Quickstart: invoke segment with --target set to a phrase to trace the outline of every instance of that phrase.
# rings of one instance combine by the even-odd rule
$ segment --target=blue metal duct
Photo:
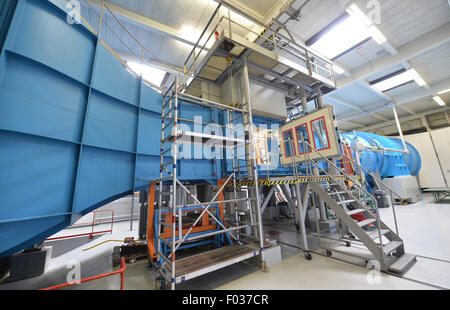
[[[66,1],[18,0],[14,15],[8,5],[11,21],[10,28],[3,22],[7,7],[3,0],[1,7],[1,34],[5,33],[5,42],[0,55],[0,256],[7,256],[41,241],[72,223],[83,215],[111,201],[146,187],[149,180],[159,179],[159,167],[161,116],[161,95],[135,77],[111,54],[85,25],[67,24]],[[210,160],[181,160],[180,179],[212,181],[221,174],[221,163],[214,163]],[[209,110],[195,110],[206,120],[217,117]],[[192,113],[187,106],[181,105],[181,115]]]
[[[391,151],[387,152],[376,152],[369,150],[362,151],[360,159],[361,164],[364,168],[372,172],[379,172],[382,178],[409,175],[418,175],[421,167],[421,158],[415,147],[408,143],[406,143],[409,153],[403,153]],[[403,145],[400,139],[394,138],[386,137],[364,132],[357,132],[355,133],[347,133],[343,135],[344,140],[349,144],[357,137],[359,142],[366,146],[399,150],[403,150]]]
[[[0,34],[4,34],[5,39],[0,58],[0,257],[8,256],[41,241],[73,223],[83,215],[111,201],[145,188],[151,180],[159,180],[161,116],[161,95],[134,76],[115,58],[85,24],[68,24],[66,2],[62,0],[9,0],[0,5],[1,23]],[[195,182],[215,182],[227,172],[227,163],[222,160],[200,159],[181,159],[178,163],[179,179]],[[196,116],[201,116],[205,122],[225,123],[224,114],[216,109],[200,108],[180,102],[180,118],[192,119]],[[254,118],[256,123],[268,123],[267,119]],[[277,171],[282,174],[290,170],[281,167]],[[11,23],[7,25],[3,16],[9,16]],[[192,127],[192,122],[179,122]]]
[[[8,256],[41,241],[68,226],[85,214],[109,202],[146,187],[149,181],[159,179],[161,112],[161,95],[134,76],[109,52],[87,26],[67,23],[66,0],[9,0],[0,4],[0,38],[5,38],[0,56],[0,257]],[[229,161],[202,159],[181,159],[178,164],[180,180],[215,182],[229,171]],[[405,164],[405,159],[399,153],[380,155],[366,152],[362,164],[374,171],[380,167],[388,174],[390,164]],[[224,115],[216,109],[196,108],[180,103],[180,118],[192,119],[194,115],[201,116],[205,122],[225,123]],[[416,174],[420,168],[420,156],[411,145],[410,157],[406,159],[408,171]],[[392,139],[384,140],[365,134],[368,143],[401,148],[401,144]],[[291,173],[291,169],[280,166],[269,175],[286,175]],[[255,117],[254,124],[269,124],[277,121]],[[263,167],[261,177],[266,176]],[[190,126],[190,122],[180,122]]]

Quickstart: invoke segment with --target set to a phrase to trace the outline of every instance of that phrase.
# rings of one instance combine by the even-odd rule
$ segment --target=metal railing
[[[369,171],[356,162],[355,160],[344,153],[341,157],[345,157],[349,161],[350,161],[353,166],[359,168],[359,171],[363,171],[369,175],[375,180],[377,184],[379,183],[389,191],[389,198],[390,204],[392,208],[395,230],[398,237],[399,233],[397,217],[394,200],[394,195],[400,199],[402,197],[373,173],[373,172]],[[303,156],[305,159],[305,163],[309,159],[307,155],[312,152],[304,147],[305,153],[300,154],[297,156]],[[331,162],[307,142],[302,140],[304,142],[310,146],[313,150],[323,158],[329,162]],[[287,140],[283,140],[282,143],[288,142],[290,143],[291,153],[295,147],[291,142],[291,138]],[[363,190],[368,193],[370,198],[376,203],[378,202],[375,197],[364,189]],[[361,177],[361,181],[364,185],[366,183],[366,179]],[[362,187],[358,183],[354,183],[360,188]],[[296,164],[293,159],[292,165]],[[341,168],[336,167],[340,170]],[[337,166],[333,164],[335,167]]]
[[[120,20],[110,7],[106,1],[101,1],[100,9],[100,13],[97,12],[88,1],[84,0],[83,1],[88,8],[99,20],[96,29],[93,27],[79,14],[83,22],[92,33],[97,36],[103,46],[117,59],[132,74],[151,87],[162,93],[162,89],[160,85],[156,85],[146,79],[140,74],[131,68],[123,58],[108,45],[107,38],[101,39],[101,33],[107,29],[130,54],[134,56],[141,65],[147,64],[146,56],[148,55],[160,62],[162,62],[160,58],[140,41]],[[175,66],[168,64],[164,64],[164,66],[179,74],[183,74],[183,71]],[[124,37],[129,37],[132,41],[125,42]],[[124,31],[124,35],[118,34],[119,29]],[[112,27],[111,22],[115,22],[118,27]],[[108,21],[104,16],[109,16],[111,17]]]
[[[350,160],[350,161],[360,169],[365,172],[373,178],[373,179],[382,184],[382,186],[389,190],[389,195],[392,209],[393,213],[394,221],[395,225],[396,233],[399,237],[398,226],[397,218],[396,214],[395,205],[393,197],[393,193],[394,194],[399,198],[401,199],[401,196],[397,193],[390,187],[387,185],[379,178],[356,162],[355,160],[344,154],[343,155],[343,156]]]
[[[329,177],[340,187],[347,192],[347,194],[365,210],[375,218],[377,225],[378,234],[380,242],[380,255],[381,263],[384,264],[384,255],[382,238],[381,229],[381,222],[379,210],[377,201],[374,196],[369,193],[364,187],[357,182],[353,182],[353,184],[357,185],[360,190],[362,190],[365,195],[370,197],[374,203],[376,215],[375,217],[370,210],[360,201],[353,195],[347,187],[347,185],[343,185],[335,178],[328,172],[324,169],[315,161],[309,158],[309,152],[307,152],[306,155],[308,159],[307,160],[310,165],[313,164],[325,173]],[[334,167],[338,171],[342,171],[341,168],[327,158],[318,151],[310,144],[304,140],[302,140],[303,145],[305,150],[306,150],[305,146],[309,146],[311,150],[318,154],[322,158],[330,165]],[[348,176],[347,173],[343,175]],[[320,229],[318,232],[320,236]]]
[[[120,269],[117,270],[112,272],[106,273],[100,275],[94,276],[87,278],[82,279],[78,281],[71,282],[57,285],[41,289],[42,290],[55,290],[80,284],[108,277],[115,275],[120,274],[121,278],[120,290],[124,290],[124,275],[126,268],[125,258],[121,257]]]
[[[64,236],[58,237],[53,237],[45,239],[45,241],[59,240],[62,239],[72,238],[76,237],[89,236],[89,239],[92,239],[95,234],[110,233],[112,233],[113,229],[114,221],[114,210],[110,209],[111,210],[97,210],[93,211],[93,219],[91,224],[92,228],[91,232]],[[111,222],[111,228],[108,230],[94,231],[94,227],[97,223],[96,222],[96,214],[102,212],[111,212],[111,219],[110,224]],[[102,220],[101,224],[105,224],[106,223]],[[72,226],[68,228],[76,228]]]
[[[276,31],[247,15],[244,16],[256,26],[262,29],[260,32],[251,29],[232,19],[230,13],[230,5],[222,1],[217,7],[188,56],[184,64],[184,73],[195,79],[198,73],[197,68],[202,52],[209,50],[207,46],[211,39],[218,37],[220,31],[227,29],[231,39],[233,36],[233,27],[242,29],[246,32],[254,35],[253,43],[260,39],[264,39],[263,43],[270,42],[269,46],[265,47],[264,44],[258,44],[262,47],[275,53],[277,57],[281,51],[295,58],[297,64],[302,65],[304,62],[304,68],[308,70],[309,75],[317,74],[330,80],[336,85],[336,81],[333,66],[333,62],[307,46],[301,45],[295,42]],[[220,15],[220,8],[223,6],[228,8],[228,16],[225,15],[221,16],[217,23],[213,24],[214,20]],[[210,32],[208,31],[212,24],[212,28]],[[243,14],[239,10],[238,14]],[[204,40],[203,44],[199,43]],[[264,35],[267,33],[271,35]]]

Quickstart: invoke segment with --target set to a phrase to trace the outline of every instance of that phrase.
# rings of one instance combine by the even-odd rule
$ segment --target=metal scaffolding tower
[[[236,193],[242,189],[235,186],[237,182],[250,179],[258,185],[258,177],[253,136],[252,112],[250,103],[248,73],[246,66],[244,66],[243,75],[243,83],[246,87],[245,95],[246,101],[238,107],[234,107],[186,94],[184,86],[180,85],[177,77],[173,86],[163,97],[162,109],[160,171],[157,238],[157,266],[163,282],[171,283],[171,289],[175,289],[176,284],[237,262],[259,255],[262,269],[266,269],[264,261],[264,238],[261,218],[259,193],[257,185],[253,187],[248,187],[248,197],[238,198]],[[188,189],[187,185],[178,179],[177,168],[179,146],[189,142],[195,137],[200,138],[203,144],[211,140],[225,142],[224,149],[231,148],[231,160],[233,164],[233,172],[221,182],[218,183],[218,190],[210,202],[201,202],[197,196]],[[200,133],[188,132],[179,130],[179,109],[181,103],[221,109],[225,112],[232,130],[240,121],[243,126],[243,135],[239,138],[231,138],[225,135],[207,135]],[[219,235],[227,238],[232,245],[181,259],[177,259],[177,251],[181,250],[183,244]],[[235,222],[228,226],[221,214],[213,209],[218,210],[217,206],[227,203],[236,203],[247,202],[249,221],[247,216],[240,217],[237,213]],[[195,228],[206,213],[217,226],[217,230],[204,233],[193,233]],[[223,200],[223,191],[230,183],[234,184],[235,199]],[[195,210],[199,211],[194,222],[190,219],[186,219],[182,214]],[[185,192],[194,203],[186,204],[181,198],[180,192]],[[162,237],[162,231],[171,230],[171,238]],[[172,223],[162,222],[163,215],[172,217]],[[237,155],[241,149],[245,149],[245,155],[241,159]],[[243,167],[247,168],[245,173],[239,169]]]

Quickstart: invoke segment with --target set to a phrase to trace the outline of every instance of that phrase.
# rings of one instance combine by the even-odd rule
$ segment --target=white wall
[[[420,188],[439,187],[446,187],[443,175],[441,169],[439,165],[437,156],[433,146],[431,138],[429,132],[414,134],[405,136],[405,140],[414,146],[418,151],[421,157],[422,162],[422,166],[419,175]]]
[[[431,131],[431,135],[434,142],[435,148],[440,161],[443,173],[449,187],[450,185],[450,127],[445,128]]]
[[[274,90],[257,84],[251,83],[250,88],[252,108],[254,114],[259,115],[276,118],[277,119],[286,119],[287,115],[285,97],[283,93]]]
[[[252,105],[252,111],[254,115],[264,116],[283,120],[287,118],[287,114],[285,96],[283,93],[254,83],[250,81],[250,93]],[[221,86],[223,103],[230,104],[233,102],[241,102],[241,86],[240,80],[233,76],[232,79],[232,85],[228,79]],[[230,85],[233,88],[232,92]],[[231,96],[233,93],[233,99]]]

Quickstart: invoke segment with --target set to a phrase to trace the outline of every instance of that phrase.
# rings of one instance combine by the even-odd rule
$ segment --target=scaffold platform
[[[259,245],[255,243],[256,244],[250,244],[242,245],[236,244],[220,248],[183,258],[177,260],[176,265],[175,280],[177,284],[202,275],[248,259],[259,255],[260,253]],[[170,266],[168,264],[168,270],[171,271]]]

